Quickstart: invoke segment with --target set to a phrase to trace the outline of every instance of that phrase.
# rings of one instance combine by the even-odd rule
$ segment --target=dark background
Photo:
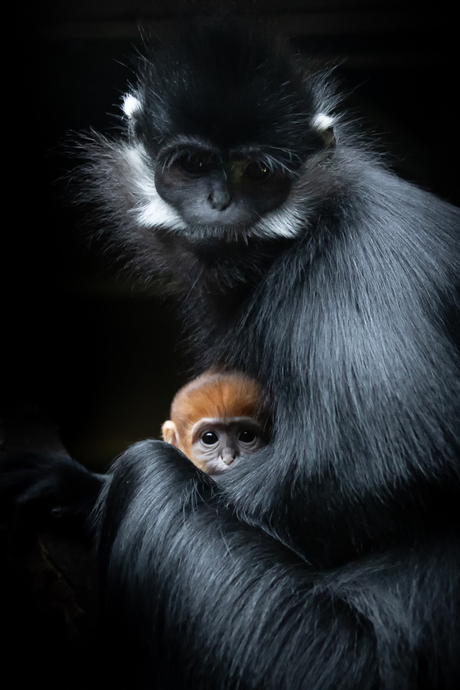
[[[3,110],[5,115],[3,173],[7,180],[0,248],[2,287],[0,334],[2,357],[0,401],[4,415],[27,401],[45,407],[59,424],[65,445],[75,458],[93,467],[102,468],[134,441],[157,436],[175,390],[187,379],[187,360],[178,348],[178,329],[172,304],[159,298],[154,290],[120,277],[96,241],[89,245],[81,211],[69,202],[67,187],[74,163],[66,153],[66,140],[71,132],[93,129],[106,132],[116,127],[121,97],[131,76],[130,61],[142,28],[162,35],[172,30],[174,19],[184,11],[184,4],[176,1],[68,0],[64,2],[23,3],[14,14],[11,35],[5,36],[10,47],[4,67]],[[232,4],[251,20],[262,16],[277,25],[297,46],[326,63],[338,62],[337,73],[346,96],[344,107],[362,118],[362,125],[390,156],[393,167],[402,175],[459,205],[458,76],[457,14],[438,3],[420,3],[337,0],[315,1],[246,2]],[[214,4],[186,2],[187,12]],[[12,71],[15,78],[8,89],[5,82]]]

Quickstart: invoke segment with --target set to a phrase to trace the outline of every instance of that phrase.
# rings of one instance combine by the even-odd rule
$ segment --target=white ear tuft
[[[139,100],[133,95],[128,93],[124,95],[122,107],[123,111],[128,118],[132,118],[135,113],[141,109],[141,104]]]
[[[334,124],[334,119],[331,117],[323,113],[319,113],[312,119],[312,124],[313,128],[317,130],[320,133],[324,132],[332,128]]]

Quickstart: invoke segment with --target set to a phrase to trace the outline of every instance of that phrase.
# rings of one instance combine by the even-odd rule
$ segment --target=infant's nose
[[[225,448],[222,453],[221,458],[226,465],[231,465],[234,461],[237,455],[237,451],[235,449],[229,448]]]

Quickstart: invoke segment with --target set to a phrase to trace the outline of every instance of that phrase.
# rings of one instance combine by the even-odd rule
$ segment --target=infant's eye
[[[212,445],[216,444],[219,440],[219,438],[216,432],[212,431],[206,431],[201,435],[201,439],[204,444],[208,445]]]
[[[247,443],[251,443],[255,440],[256,436],[255,432],[249,429],[246,429],[241,431],[238,438],[240,442]]]

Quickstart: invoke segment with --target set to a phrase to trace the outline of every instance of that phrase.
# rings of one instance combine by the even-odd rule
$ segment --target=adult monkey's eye
[[[219,440],[219,438],[216,432],[212,431],[205,431],[201,436],[201,441],[206,445],[212,445],[216,444]]]
[[[259,161],[253,161],[247,165],[244,171],[244,175],[249,179],[253,180],[262,181],[268,179],[271,175],[271,171],[263,162]]]
[[[209,161],[209,157],[203,154],[193,154],[187,153],[180,157],[178,162],[183,170],[188,173],[194,175],[198,175],[203,174],[208,171]]]

